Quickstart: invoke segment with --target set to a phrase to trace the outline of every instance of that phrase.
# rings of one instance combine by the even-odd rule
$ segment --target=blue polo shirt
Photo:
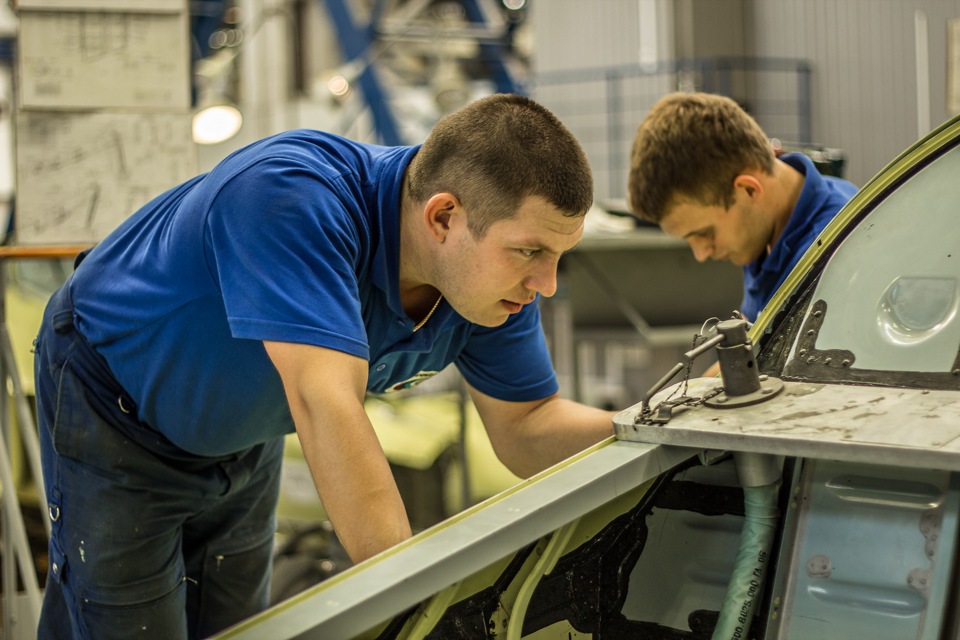
[[[755,321],[758,315],[798,262],[807,249],[836,214],[857,191],[857,187],[846,180],[820,174],[811,160],[804,154],[794,153],[781,156],[782,160],[805,176],[804,185],[787,225],[769,253],[743,268],[744,276],[744,298],[740,308],[742,312],[750,321]]]
[[[455,363],[470,384],[490,396],[509,401],[537,400],[555,393],[558,387],[542,333],[538,305],[529,305],[498,328],[484,328],[465,321],[444,300],[426,325],[416,333],[400,302],[398,261],[400,189],[405,170],[419,148],[366,145],[317,131],[296,130],[261,140],[230,155],[214,169],[158,196],[125,221],[87,256],[69,281],[77,328],[104,358],[135,404],[138,417],[180,447],[198,455],[225,455],[295,430],[280,379],[261,342],[265,340],[304,343],[342,351],[369,360],[369,392],[384,393],[406,388]]]

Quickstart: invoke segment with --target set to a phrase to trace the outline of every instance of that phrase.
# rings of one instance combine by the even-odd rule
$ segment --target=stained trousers
[[[232,455],[217,457],[196,456],[175,446],[158,431],[138,420],[134,403],[113,376],[108,365],[75,328],[68,281],[49,301],[35,347],[35,371],[42,467],[52,533],[49,545],[49,564],[38,638],[126,639],[205,638],[267,607],[283,443],[280,438]]]

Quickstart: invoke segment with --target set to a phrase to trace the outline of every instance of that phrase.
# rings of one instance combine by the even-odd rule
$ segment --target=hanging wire
[[[689,382],[692,372],[692,364],[695,359],[721,342],[725,336],[716,332],[716,327],[719,322],[719,318],[713,317],[704,322],[700,331],[693,336],[690,350],[686,352],[678,363],[646,393],[641,403],[641,409],[634,423],[639,424],[665,424],[672,416],[674,406],[695,406],[722,392],[722,386],[718,386],[700,397],[691,397],[687,395]],[[683,372],[683,378],[670,394],[654,407],[650,406],[650,399],[680,372]],[[708,336],[709,332],[715,335]]]

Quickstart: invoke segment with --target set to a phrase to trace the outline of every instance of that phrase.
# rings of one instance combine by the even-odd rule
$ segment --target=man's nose
[[[551,297],[557,292],[557,277],[558,261],[545,261],[543,264],[538,266],[527,278],[524,283],[527,288],[540,294],[545,297]]]
[[[688,241],[695,258],[699,262],[704,262],[712,256],[714,252],[714,247],[712,242],[696,241]]]

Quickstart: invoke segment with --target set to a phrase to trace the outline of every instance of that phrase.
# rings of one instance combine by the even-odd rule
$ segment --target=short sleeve
[[[509,401],[530,401],[545,398],[557,392],[559,388],[547,347],[540,320],[539,306],[531,303],[501,326],[492,328],[480,327],[474,331],[456,362],[458,368],[466,380],[479,391],[498,399]]]
[[[369,250],[369,230],[362,201],[351,201],[348,177],[288,158],[270,157],[240,171],[222,186],[211,204],[206,221],[205,238],[208,256],[220,285],[230,329],[234,337],[304,343],[340,350],[364,358],[370,358],[360,306],[358,284],[363,255]]]

